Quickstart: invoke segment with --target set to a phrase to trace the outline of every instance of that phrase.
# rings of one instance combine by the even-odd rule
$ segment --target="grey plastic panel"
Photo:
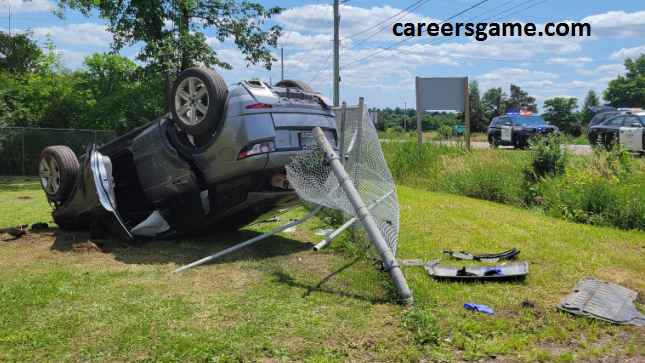
[[[504,275],[499,275],[483,276],[486,271],[486,266],[468,266],[464,268],[466,272],[475,274],[478,276],[457,276],[457,272],[462,269],[454,266],[446,266],[438,265],[439,259],[433,260],[427,262],[424,268],[430,276],[442,278],[465,280],[498,280],[511,279],[525,277],[529,272],[528,262],[525,261],[520,263],[502,264],[498,266]]]
[[[317,126],[323,129],[333,129],[336,127],[334,117],[317,114],[284,112],[274,112],[272,115],[274,124],[276,128],[287,128],[310,129]]]
[[[566,297],[557,304],[558,309],[574,314],[607,321],[618,324],[627,324],[632,325],[645,326],[645,315],[638,311],[632,302],[637,298],[638,293],[624,287],[590,277],[583,277],[577,284],[572,293]]]

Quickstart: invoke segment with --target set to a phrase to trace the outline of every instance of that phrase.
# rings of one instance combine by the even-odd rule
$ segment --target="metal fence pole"
[[[357,191],[359,190],[360,184],[361,159],[362,135],[364,112],[364,98],[359,96],[359,114],[357,122],[356,141],[356,165],[354,179],[354,185]],[[358,225],[354,224],[352,231],[352,237],[355,238],[358,233]]]
[[[340,161],[337,153],[335,153],[321,128],[316,126],[313,130],[314,137],[317,143],[323,150],[326,159],[330,164],[332,170],[339,181],[349,200],[353,206],[359,219],[363,224],[367,232],[381,259],[383,271],[389,272],[401,300],[405,305],[412,305],[414,300],[411,291],[393,254],[379,230],[367,207],[354,186],[349,176],[343,167]]]
[[[22,175],[24,176],[26,175],[25,162],[25,143],[24,134],[25,130],[23,127],[21,130],[21,139],[22,149],[21,153],[22,171]]]

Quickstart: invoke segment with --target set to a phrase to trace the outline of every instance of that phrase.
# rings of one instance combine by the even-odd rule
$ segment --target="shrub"
[[[451,136],[453,132],[453,128],[447,125],[443,125],[438,129],[438,133],[445,139],[447,139]]]
[[[574,123],[570,126],[569,131],[570,134],[575,137],[580,137],[582,134],[582,126],[580,123],[576,122],[577,123]]]
[[[536,137],[531,140],[532,147],[528,154],[528,162],[523,168],[524,180],[529,184],[533,183],[544,177],[553,177],[562,173],[565,171],[565,167],[570,156],[568,148],[564,147],[562,136],[558,135],[547,138],[545,137]]]

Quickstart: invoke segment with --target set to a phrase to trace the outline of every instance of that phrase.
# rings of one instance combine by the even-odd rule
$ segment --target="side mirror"
[[[635,122],[631,124],[631,127],[635,127],[639,128],[642,127],[642,124],[638,122]]]
[[[506,126],[511,126],[511,123],[508,121],[507,121],[503,124]]]

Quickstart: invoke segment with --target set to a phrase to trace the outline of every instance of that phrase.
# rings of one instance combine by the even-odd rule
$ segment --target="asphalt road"
[[[571,150],[573,154],[580,155],[588,155],[592,153],[591,146],[589,145],[566,145]],[[488,142],[471,142],[471,147],[479,149],[487,148],[491,147]],[[454,146],[458,146],[458,143],[454,141],[430,141],[438,144],[443,145]],[[513,146],[500,146],[499,149],[508,150],[514,150]],[[407,140],[394,140],[380,139],[381,142],[388,142],[392,141],[399,142],[404,142]],[[465,142],[460,142],[459,145],[465,145]]]

